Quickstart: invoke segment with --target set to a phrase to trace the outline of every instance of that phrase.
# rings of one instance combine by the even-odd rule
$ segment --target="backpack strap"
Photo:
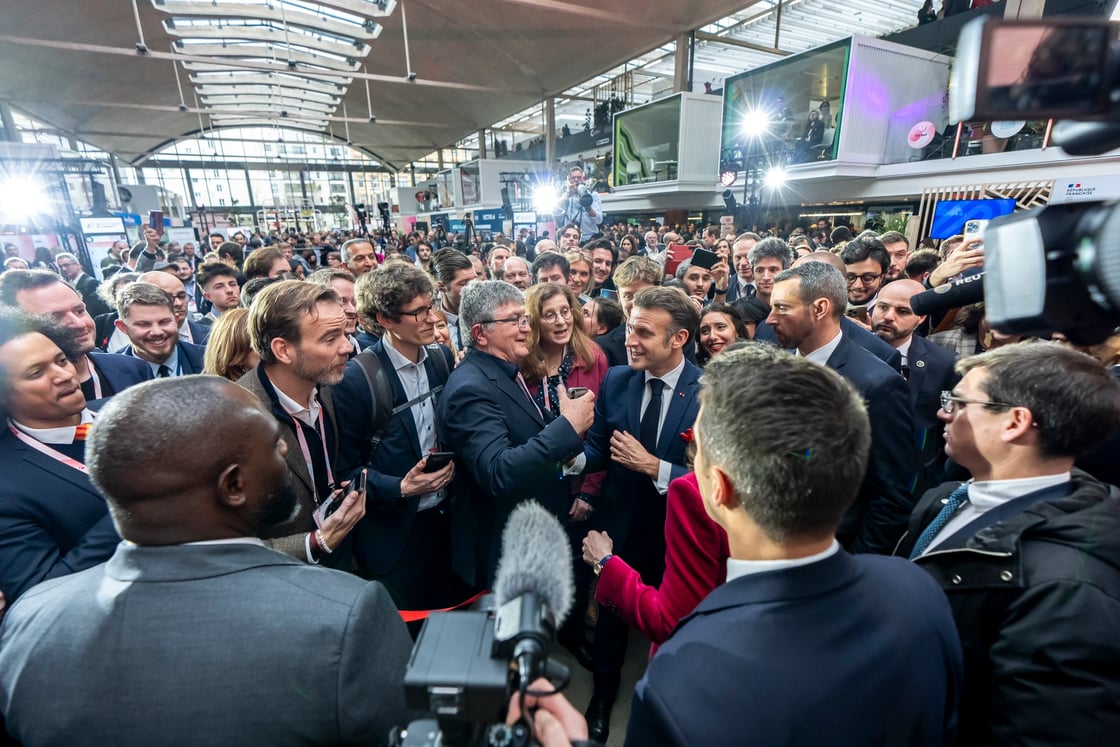
[[[392,417],[398,411],[392,408],[394,397],[391,387],[381,365],[381,361],[370,347],[359,353],[353,360],[358,363],[366,378],[370,391],[372,406],[372,415],[373,431],[370,438],[370,446],[369,461],[376,452]]]

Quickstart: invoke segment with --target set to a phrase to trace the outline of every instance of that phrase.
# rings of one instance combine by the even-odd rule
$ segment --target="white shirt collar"
[[[913,339],[913,334],[907,338],[905,342],[897,348],[902,358],[902,365],[909,365],[909,353]]]
[[[827,365],[828,360],[839,345],[842,339],[843,334],[841,330],[831,341],[804,356],[809,361],[822,365]]]
[[[33,428],[12,420],[12,425],[27,435],[44,444],[64,445],[73,443],[77,426],[69,426],[43,429]],[[84,409],[81,414],[80,424],[85,424],[93,422],[94,414],[90,409]]]
[[[193,343],[193,336],[189,324],[189,317],[185,316],[179,328],[179,332],[178,332],[180,340],[182,340]]]
[[[258,538],[252,537],[237,537],[231,538],[183,543],[183,545],[192,546],[230,545],[235,544],[242,544],[257,545],[262,547],[266,547],[263,541]]]
[[[975,482],[969,483],[968,500],[973,506],[982,511],[988,510],[1015,498],[1040,490],[1069,482],[1071,478],[1070,471],[1059,474],[1015,479]]]
[[[834,540],[827,549],[819,553],[804,557],[793,559],[769,560],[746,560],[731,558],[727,559],[727,578],[728,582],[740,577],[760,573],[780,570],[807,565],[823,560],[837,553],[840,548],[838,541]]]
[[[321,407],[313,388],[308,405],[302,405],[287,395],[273,384],[278,401],[282,408],[290,415],[300,420],[309,426],[316,427]]]
[[[645,372],[644,382],[648,383],[652,378],[657,378],[664,382],[665,387],[668,392],[672,392],[676,390],[677,384],[682,373],[685,364],[685,360],[682,356],[682,359],[675,368],[663,375],[658,377],[654,376],[648,371]]]
[[[427,359],[427,350],[425,346],[420,346],[420,360],[415,364],[395,348],[392,343],[390,335],[386,334],[382,338],[383,345],[395,370],[398,371],[412,367],[422,367]]]

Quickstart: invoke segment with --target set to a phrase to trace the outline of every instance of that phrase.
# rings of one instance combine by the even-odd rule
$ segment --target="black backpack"
[[[381,360],[370,347],[359,353],[353,360],[358,363],[366,378],[373,404],[372,421],[374,425],[373,432],[370,438],[370,450],[367,463],[371,462],[393,417],[417,404],[434,397],[442,390],[443,384],[429,388],[428,392],[393,408],[394,396],[392,388],[383,369]],[[438,344],[426,346],[430,358],[434,361],[440,380],[446,383],[450,370],[443,347]]]

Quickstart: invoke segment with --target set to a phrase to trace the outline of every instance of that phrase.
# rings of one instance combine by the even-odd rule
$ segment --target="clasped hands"
[[[656,480],[660,467],[660,460],[654,455],[649,453],[634,436],[623,430],[615,430],[610,439],[611,458],[615,463]]]

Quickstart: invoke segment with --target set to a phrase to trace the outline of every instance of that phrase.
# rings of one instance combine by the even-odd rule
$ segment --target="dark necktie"
[[[905,364],[901,366],[900,372],[905,381],[906,380],[909,381],[910,375],[910,366]]]
[[[157,371],[157,378],[167,378],[171,376],[171,369],[167,366],[161,364]]]
[[[658,428],[662,406],[662,394],[665,384],[662,380],[654,378],[649,380],[648,384],[651,392],[650,400],[640,421],[639,436],[640,444],[651,454],[656,454]]]
[[[910,555],[910,559],[913,560],[920,556],[929,546],[935,538],[948,523],[959,508],[968,497],[968,489],[969,483],[964,483],[952,492],[941,510],[930,524],[919,537]]]

